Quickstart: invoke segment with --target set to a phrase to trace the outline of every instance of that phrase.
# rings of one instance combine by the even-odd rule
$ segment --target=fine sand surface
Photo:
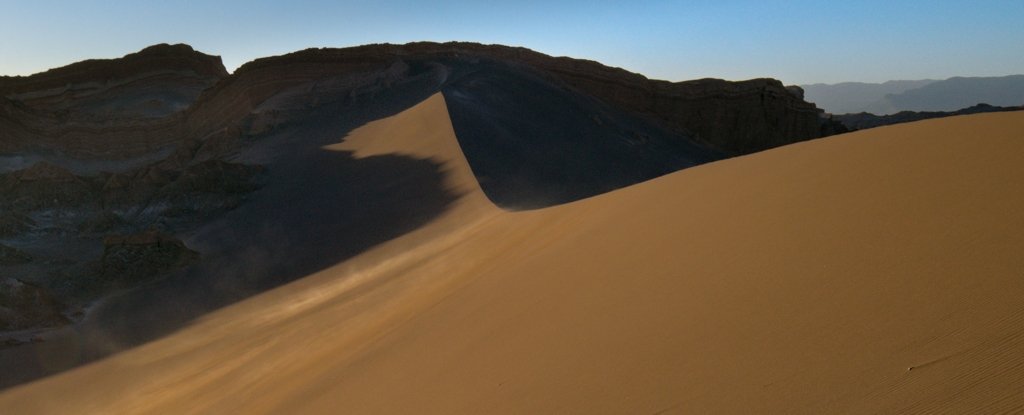
[[[455,140],[442,96],[437,95],[411,109],[355,130],[345,142],[325,149],[354,151],[359,157],[396,152],[445,163],[448,185],[462,195],[447,212],[428,225],[331,268],[221,310],[165,338],[54,377],[5,391],[0,397],[1,413],[852,413],[899,412],[998,413],[1024,410],[1024,143],[1024,112],[987,114],[891,126],[804,143],[694,168],[590,199],[537,211],[510,213],[494,208],[482,195]]]

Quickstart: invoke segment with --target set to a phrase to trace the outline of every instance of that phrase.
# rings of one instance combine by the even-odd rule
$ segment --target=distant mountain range
[[[982,103],[998,106],[1018,106],[1024,104],[1024,75],[1011,75],[1000,77],[955,77],[944,80],[910,80],[890,81],[883,83],[866,83],[850,82],[835,84],[819,84],[801,85],[805,93],[804,98],[830,113],[843,114],[866,112],[878,115],[894,114],[903,111],[953,111]]]
[[[884,115],[877,115],[865,112],[835,115],[830,119],[839,123],[848,130],[852,131],[889,125],[951,116],[976,114],[994,112],[1020,111],[1024,110],[1024,106],[1016,106],[1004,107],[987,105],[983,103],[954,111],[923,111],[919,112],[909,111],[902,111],[894,114]]]

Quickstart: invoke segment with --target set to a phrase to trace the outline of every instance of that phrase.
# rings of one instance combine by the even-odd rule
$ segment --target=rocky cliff
[[[180,114],[192,104],[202,91],[227,75],[219,57],[202,54],[185,45],[156,45],[118,59],[88,60],[26,77],[0,77],[0,152],[32,151],[54,153],[80,158],[121,159],[141,155],[171,145],[180,139]]]
[[[586,60],[550,56],[522,48],[470,43],[424,43],[371,45],[340,49],[313,49],[252,61],[228,76],[218,57],[202,54],[185,45],[157,45],[119,59],[85,61],[27,77],[0,77],[0,152],[42,151],[53,152],[79,158],[132,158],[166,148],[183,139],[203,139],[225,131],[257,133],[288,120],[282,109],[298,110],[393,87],[438,64],[448,66],[447,72],[473,65],[483,59],[530,68],[566,87],[648,120],[714,148],[727,155],[743,154],[821,136],[819,110],[775,79],[759,79],[737,82],[709,79],[680,82],[650,80],[641,75]],[[437,88],[446,81],[444,73],[438,73]]]

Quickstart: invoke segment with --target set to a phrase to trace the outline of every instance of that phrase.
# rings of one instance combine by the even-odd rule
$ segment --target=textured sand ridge
[[[221,310],[165,338],[81,368],[3,392],[0,398],[3,413],[731,413],[1004,412],[1024,408],[1024,255],[1024,113],[983,114],[886,127],[786,147],[693,168],[607,194],[548,209],[510,214],[492,207],[480,191],[454,137],[442,95],[436,95],[405,112],[358,128],[345,142],[325,149],[354,151],[357,157],[397,152],[445,163],[448,186],[462,194],[447,212],[428,225],[327,270]]]

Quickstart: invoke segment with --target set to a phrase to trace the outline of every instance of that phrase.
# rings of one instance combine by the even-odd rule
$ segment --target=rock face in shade
[[[179,240],[168,235],[155,232],[147,232],[133,235],[112,235],[105,238],[103,242],[104,249],[97,268],[97,277],[105,283],[117,286],[130,286],[151,280],[163,273],[195,263],[199,257],[198,253],[188,248]]]
[[[19,249],[0,244],[0,266],[21,264],[31,262],[33,258],[31,255],[24,252]]]
[[[773,79],[758,79],[736,82],[713,79],[705,79],[672,83],[647,79],[640,75],[588,61],[576,61],[566,58],[537,59],[535,65],[551,72],[583,91],[619,107],[655,120],[675,131],[690,134],[696,139],[730,156],[745,154],[804,140],[820,137],[818,109],[785,88],[782,83]]]
[[[147,155],[186,139],[202,140],[225,131],[260,133],[291,119],[286,110],[298,111],[356,96],[390,90],[425,72],[445,67],[435,80],[434,88],[445,86],[450,73],[475,71],[473,66],[483,60],[496,61],[542,75],[559,87],[590,97],[731,157],[820,136],[818,109],[774,79],[760,79],[738,82],[709,79],[673,83],[648,79],[640,75],[591,61],[549,56],[522,48],[468,43],[415,43],[404,45],[372,45],[341,49],[312,49],[249,62],[229,77],[218,57],[203,54],[186,45],[157,45],[119,59],[85,61],[27,77],[0,77],[0,148],[5,154],[30,150],[59,153],[79,158],[122,159]]]
[[[18,151],[38,151],[64,154],[69,156],[120,159],[141,155],[173,144],[180,139],[180,113],[191,105],[203,90],[211,86],[227,74],[219,57],[202,54],[185,45],[156,45],[118,59],[88,60],[26,77],[0,77],[0,151],[7,153]]]
[[[184,44],[171,45],[158,44],[117,59],[93,59],[75,63],[29,76],[0,76],[0,92],[5,95],[16,94],[31,94],[39,101],[55,101],[64,98],[86,95],[85,92],[96,92],[102,84],[111,85],[146,79],[154,74],[192,74],[194,78],[220,78],[228,75],[219,57],[203,54]]]
[[[47,162],[39,162],[28,168],[5,174],[0,174],[0,190],[5,196],[4,200],[0,201],[0,208],[6,208],[18,211],[28,211],[47,208],[74,207],[87,203],[93,196],[89,184],[66,169]]]

